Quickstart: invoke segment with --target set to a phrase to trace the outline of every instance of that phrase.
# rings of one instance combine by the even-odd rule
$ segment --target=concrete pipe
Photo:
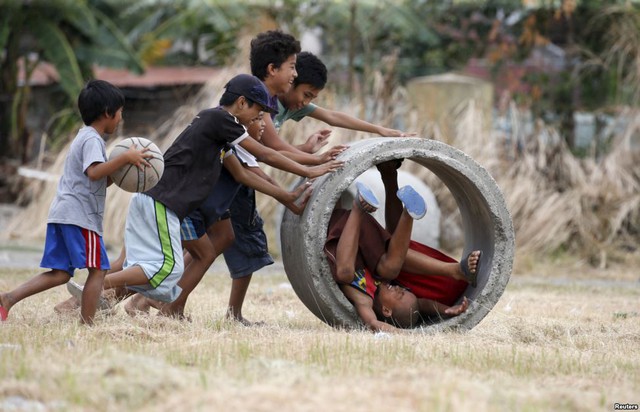
[[[372,166],[393,159],[409,159],[432,171],[447,187],[456,201],[462,218],[465,245],[461,259],[472,250],[481,249],[483,253],[477,288],[469,286],[464,293],[471,302],[468,311],[459,316],[434,322],[420,328],[429,331],[452,330],[469,330],[479,323],[495,305],[505,289],[511,274],[514,254],[514,232],[511,218],[501,191],[489,173],[463,152],[441,142],[419,138],[372,138],[353,143],[340,157],[346,164],[341,170],[316,179],[313,184],[313,193],[302,216],[297,216],[286,210],[281,225],[281,244],[283,264],[288,278],[298,296],[312,313],[328,324],[337,327],[355,328],[362,325],[353,307],[343,294],[333,279],[323,251],[329,219],[335,204],[352,182]]]

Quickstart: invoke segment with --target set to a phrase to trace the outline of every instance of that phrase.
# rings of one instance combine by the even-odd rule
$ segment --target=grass
[[[360,411],[383,410],[412,411],[449,411],[473,408],[478,411],[547,410],[612,410],[614,402],[637,402],[640,383],[640,288],[617,282],[607,284],[578,281],[551,284],[517,272],[497,305],[477,327],[466,333],[377,335],[364,331],[334,330],[309,313],[289,286],[285,274],[277,272],[254,276],[244,311],[247,318],[266,321],[263,327],[246,327],[222,320],[230,285],[227,275],[214,267],[194,294],[188,310],[194,321],[184,322],[151,316],[129,318],[121,308],[115,315],[99,319],[94,328],[80,326],[75,317],[55,315],[51,307],[68,295],[62,287],[32,297],[15,306],[7,323],[0,325],[0,411],[22,405],[23,410],[103,411],[130,410],[153,411],[189,410],[306,411]],[[6,290],[36,274],[33,270],[0,270],[0,290]]]

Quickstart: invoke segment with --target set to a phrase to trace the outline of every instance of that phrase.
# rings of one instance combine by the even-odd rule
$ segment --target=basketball
[[[130,137],[118,142],[109,155],[109,161],[125,152],[134,144],[139,148],[149,148],[148,153],[152,153],[154,156],[146,159],[150,166],[145,166],[141,169],[131,164],[127,164],[109,176],[115,184],[122,189],[129,192],[144,192],[150,189],[156,185],[162,176],[164,169],[164,159],[161,151],[154,143],[147,139],[142,137]]]

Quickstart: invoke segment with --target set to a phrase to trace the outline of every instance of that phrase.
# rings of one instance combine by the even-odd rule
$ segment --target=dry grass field
[[[427,334],[416,331],[398,336],[332,329],[313,316],[295,295],[282,271],[276,268],[254,277],[244,312],[249,319],[266,321],[263,327],[247,327],[222,320],[231,281],[217,262],[192,297],[188,310],[191,323],[150,315],[131,318],[120,307],[113,316],[101,317],[93,328],[79,325],[75,317],[55,315],[53,305],[68,295],[64,286],[38,295],[15,305],[7,322],[0,325],[0,411],[274,411],[455,411],[573,410],[592,411],[614,410],[614,403],[640,403],[640,282],[632,269],[585,270],[578,263],[552,263],[536,265],[524,273],[515,272],[500,302],[478,326],[466,333]],[[35,274],[35,269],[0,270],[0,290],[11,288]]]

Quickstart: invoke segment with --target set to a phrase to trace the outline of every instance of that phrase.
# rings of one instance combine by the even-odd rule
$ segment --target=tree
[[[85,81],[91,77],[93,63],[106,62],[140,72],[144,69],[139,59],[116,24],[101,11],[102,1],[71,0],[8,0],[0,3],[0,20],[2,24],[0,32],[0,122],[0,153],[8,157],[21,157],[25,162],[30,138],[25,123],[30,94],[29,79],[34,70],[43,60],[54,65],[59,75],[59,86],[70,106],[74,102]],[[19,68],[21,64],[25,76],[23,83],[19,84]]]
[[[119,26],[145,63],[160,65],[221,65],[227,63],[236,53],[236,42],[239,31],[251,16],[247,14],[247,8],[255,11],[258,7],[246,2],[215,0],[150,0],[135,2],[128,0],[105,0],[113,13],[118,15]]]

